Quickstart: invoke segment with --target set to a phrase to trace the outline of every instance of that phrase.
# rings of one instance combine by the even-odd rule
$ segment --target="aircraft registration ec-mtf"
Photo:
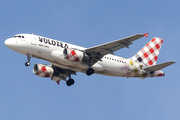
[[[36,75],[43,77],[48,77],[55,81],[59,84],[60,80],[64,80],[68,86],[74,85],[74,81],[71,77],[72,74],[76,75],[77,72],[85,73],[89,76],[95,73],[108,76],[125,77],[129,78],[130,77],[138,77],[142,79],[149,77],[158,77],[166,75],[160,70],[176,62],[171,61],[163,63],[156,65],[156,63],[163,41],[161,38],[155,37],[138,52],[132,57],[127,59],[117,56],[115,56],[113,52],[120,49],[124,48],[129,48],[132,42],[144,36],[147,37],[148,33],[144,34],[138,34],[128,37],[100,45],[88,48],[86,48],[67,43],[44,37],[32,34],[18,34],[11,38],[5,40],[5,45],[9,48],[13,50],[22,54],[26,55],[28,60],[24,65],[29,66],[31,57],[33,57],[45,60],[52,65],[36,64],[34,65],[33,72]]]

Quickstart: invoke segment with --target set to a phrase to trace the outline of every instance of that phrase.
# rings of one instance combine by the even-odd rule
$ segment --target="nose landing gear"
[[[31,57],[30,55],[27,55],[27,60],[28,60],[25,64],[26,67],[30,65],[30,61]]]

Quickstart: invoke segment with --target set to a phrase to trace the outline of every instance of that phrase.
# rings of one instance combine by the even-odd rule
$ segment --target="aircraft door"
[[[33,55],[34,55],[41,58],[42,56],[42,49],[39,45],[38,47],[38,38],[32,34],[31,37],[31,47],[33,51],[32,50]]]
[[[31,45],[37,46],[37,39],[32,33],[31,40]]]

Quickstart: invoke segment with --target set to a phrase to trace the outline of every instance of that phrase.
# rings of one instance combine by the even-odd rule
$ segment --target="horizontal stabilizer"
[[[146,71],[157,71],[162,69],[170,65],[176,63],[172,61],[169,62],[163,63],[162,64],[154,65],[142,68]]]

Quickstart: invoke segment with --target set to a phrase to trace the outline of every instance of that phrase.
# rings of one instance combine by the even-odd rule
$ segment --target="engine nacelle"
[[[45,77],[51,77],[53,75],[54,71],[55,70],[51,67],[46,65],[40,64],[35,64],[33,69],[33,73],[38,76]]]
[[[82,62],[84,60],[88,60],[89,58],[85,53],[77,50],[73,50],[69,48],[65,48],[63,51],[64,58],[71,61],[78,61]]]

